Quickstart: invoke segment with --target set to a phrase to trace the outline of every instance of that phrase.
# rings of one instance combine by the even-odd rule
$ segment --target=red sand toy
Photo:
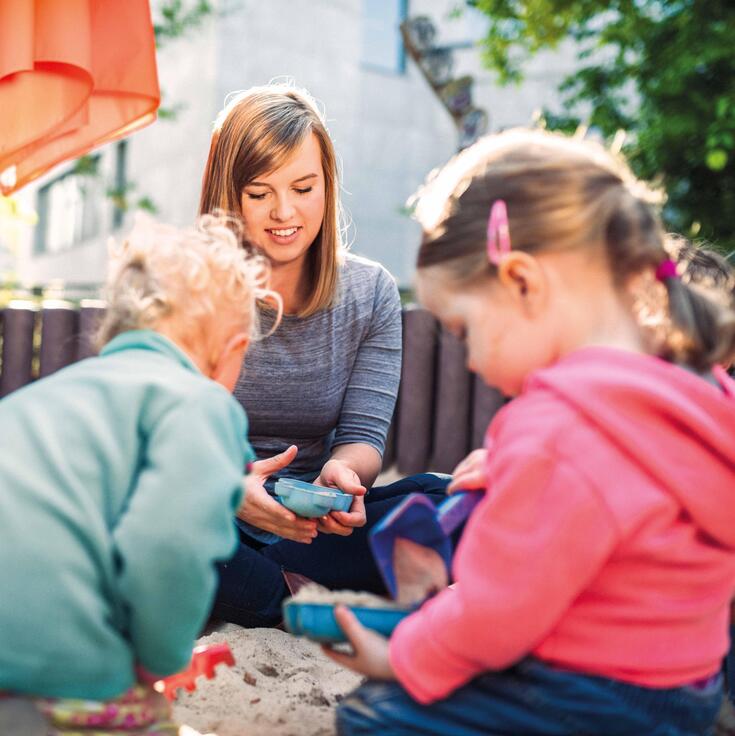
[[[233,667],[235,663],[234,657],[227,643],[221,643],[197,647],[193,650],[191,662],[185,670],[158,681],[154,687],[157,691],[162,693],[170,702],[177,698],[179,688],[183,688],[189,692],[193,692],[196,688],[196,678],[203,675],[212,680],[216,676],[215,668],[217,664],[223,663]]]

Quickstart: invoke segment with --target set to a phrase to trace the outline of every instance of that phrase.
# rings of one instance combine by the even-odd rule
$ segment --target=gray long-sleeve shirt
[[[382,454],[395,403],[400,376],[401,354],[401,306],[396,284],[388,272],[379,264],[348,253],[340,270],[338,297],[334,306],[306,318],[286,315],[273,335],[251,345],[234,393],[246,410],[250,426],[250,441],[258,457],[269,457],[294,444],[300,448],[295,462],[278,475],[314,480],[336,445],[351,443],[362,443],[372,446]],[[272,318],[266,313],[261,316],[264,333],[270,328]]]

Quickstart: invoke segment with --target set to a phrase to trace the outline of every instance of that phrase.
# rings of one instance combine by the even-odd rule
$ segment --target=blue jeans
[[[730,648],[725,661],[725,668],[728,698],[735,704],[735,626],[730,626]]]
[[[424,706],[413,700],[399,684],[369,681],[344,699],[337,708],[337,730],[339,735],[378,734],[382,736],[450,734],[454,736],[475,736],[479,734],[492,734],[496,736],[552,736],[571,735],[618,736],[699,736],[710,733],[722,698],[722,679],[718,676],[702,688],[691,686],[663,690],[640,687],[613,680],[554,669],[533,658],[528,658],[508,670],[482,675],[443,700]]]
[[[240,545],[232,560],[218,566],[219,585],[211,617],[249,627],[275,626],[282,620],[281,603],[289,594],[281,570],[302,574],[331,589],[350,589],[367,591],[383,595],[387,594],[382,578],[372,556],[368,540],[369,530],[409,494],[417,492],[424,493],[437,504],[446,498],[447,478],[428,473],[411,476],[384,487],[372,488],[366,498],[367,524],[346,537],[330,534],[320,534],[309,545],[286,540],[267,545],[261,543],[244,533],[240,534]],[[461,530],[452,535],[457,540]]]

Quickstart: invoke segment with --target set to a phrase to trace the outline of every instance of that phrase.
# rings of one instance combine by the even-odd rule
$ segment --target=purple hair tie
[[[674,279],[678,278],[677,263],[670,259],[666,259],[659,264],[655,272],[655,276],[657,280],[663,283],[670,279]]]

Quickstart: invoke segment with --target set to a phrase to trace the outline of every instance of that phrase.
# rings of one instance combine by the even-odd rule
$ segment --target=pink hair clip
[[[487,228],[487,250],[489,262],[496,266],[498,266],[503,256],[511,251],[511,244],[506,203],[503,199],[498,199],[493,204],[490,211]]]
[[[674,279],[678,278],[677,263],[670,259],[666,259],[661,262],[656,269],[655,274],[655,278],[662,283],[669,279]]]

